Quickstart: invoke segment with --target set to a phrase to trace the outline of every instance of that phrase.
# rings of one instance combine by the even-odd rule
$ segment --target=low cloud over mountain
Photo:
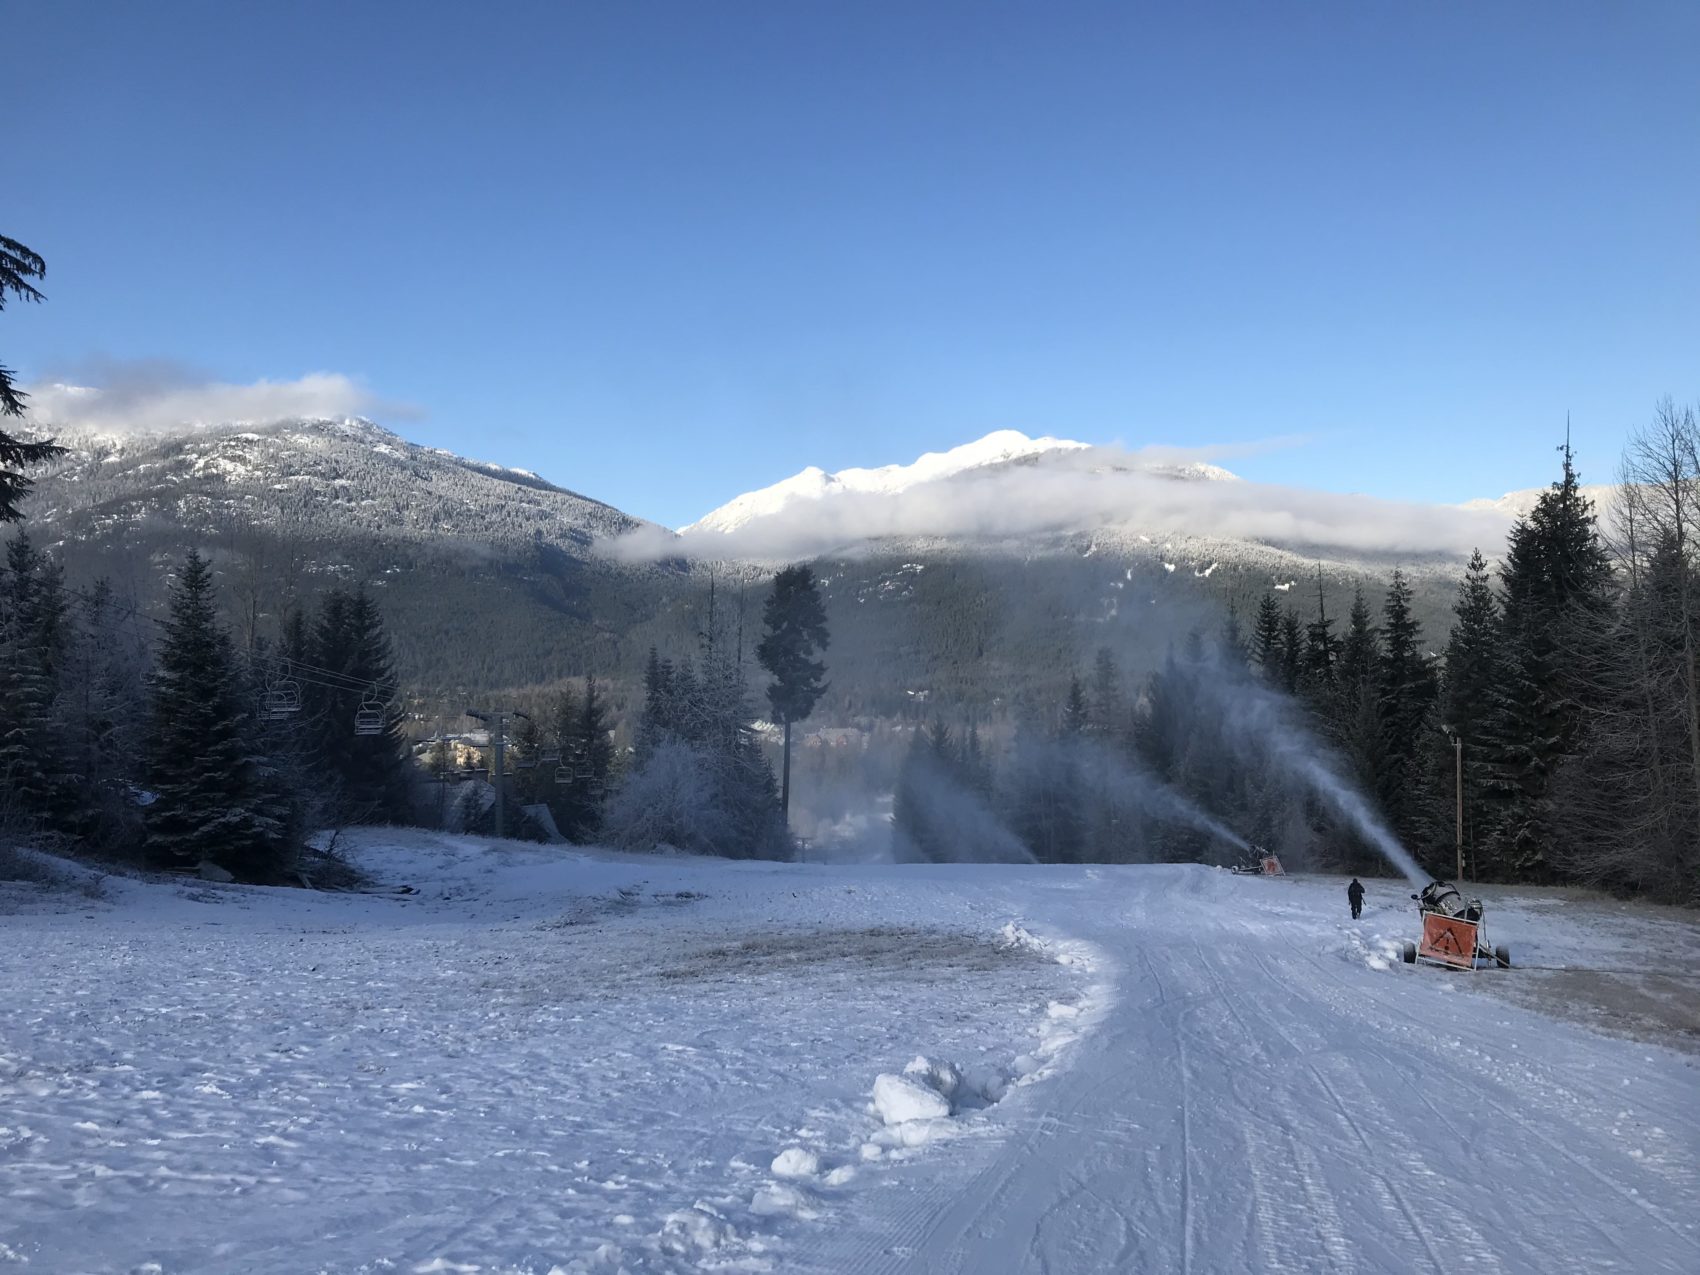
[[[1086,446],[1053,439],[1034,440],[1008,430],[951,452],[924,457],[916,465],[828,474],[812,468],[780,484],[738,498],[672,537],[648,527],[616,543],[612,551],[627,558],[660,557],[791,559],[847,552],[872,541],[947,540],[997,541],[1060,532],[1098,531],[1149,539],[1181,537],[1247,541],[1296,550],[1347,549],[1359,555],[1465,556],[1478,544],[1491,550],[1501,544],[1510,520],[1505,509],[1423,505],[1250,482],[1184,455]]]
[[[30,422],[43,431],[71,431],[116,435],[147,435],[179,431],[188,425],[263,424],[292,419],[336,419],[377,413],[392,417],[418,414],[404,405],[382,402],[346,374],[314,372],[292,380],[263,379],[245,384],[216,381],[169,361],[102,361],[78,370],[68,379],[27,386]]]

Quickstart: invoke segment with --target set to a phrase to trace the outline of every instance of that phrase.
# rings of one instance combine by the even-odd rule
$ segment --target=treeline
[[[0,831],[10,838],[174,868],[214,867],[249,880],[277,880],[297,870],[307,835],[327,826],[405,819],[411,794],[388,639],[375,604],[362,592],[330,591],[314,613],[293,612],[277,645],[239,650],[219,617],[212,570],[192,551],[171,582],[166,619],[151,620],[117,600],[107,585],[69,591],[58,563],[20,534],[10,541],[0,579]]]
[[[1232,613],[1220,633],[1189,635],[1131,696],[1108,650],[1059,704],[1024,707],[1010,742],[991,757],[976,728],[952,732],[942,719],[917,734],[895,792],[894,820],[902,848],[923,859],[1008,857],[979,827],[937,813],[976,793],[1027,853],[1042,861],[1223,861],[1236,853],[1221,829],[1278,851],[1297,865],[1359,871],[1386,866],[1340,803],[1322,797],[1332,783],[1352,792],[1430,872],[1451,877],[1461,853],[1469,879],[1582,884],[1691,904],[1700,903],[1700,575],[1700,431],[1694,412],[1668,406],[1629,446],[1620,496],[1603,531],[1566,448],[1560,477],[1514,527],[1496,573],[1478,550],[1459,585],[1445,650],[1430,652],[1402,572],[1379,600],[1356,591],[1342,616],[1320,583],[1308,614],[1265,595],[1246,629]],[[1269,730],[1268,696],[1280,697],[1279,731]]]
[[[569,686],[556,691],[545,713],[521,719],[514,738],[512,788],[522,802],[547,809],[556,834],[572,843],[590,843],[601,833],[605,800],[617,776],[608,707],[594,675],[586,679],[582,695]],[[442,765],[440,740],[433,754],[433,770]]]
[[[644,703],[637,722],[631,768],[608,805],[606,830],[610,843],[633,849],[673,849],[738,858],[788,858],[793,850],[781,811],[777,781],[756,734],[743,654],[710,636],[695,659],[666,659],[651,649],[644,679]]]

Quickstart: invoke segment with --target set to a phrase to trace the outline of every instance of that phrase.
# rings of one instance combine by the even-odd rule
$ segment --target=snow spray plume
[[[1207,834],[1243,852],[1251,849],[1248,842],[1183,795],[1121,752],[1090,736],[1055,740],[1045,746],[1069,752],[1086,767],[1092,781],[1114,807],[1166,824],[1187,826]]]
[[[934,757],[923,754],[912,759],[902,782],[897,800],[893,836],[900,857],[947,862],[1037,863],[1035,856],[1002,822],[982,795],[963,783]]]
[[[1256,681],[1249,671],[1214,652],[1195,665],[1194,693],[1219,711],[1227,731],[1242,753],[1258,752],[1290,779],[1303,784],[1351,825],[1406,878],[1420,886],[1431,880],[1379,819],[1367,801],[1341,773],[1337,759],[1303,726],[1292,699]]]

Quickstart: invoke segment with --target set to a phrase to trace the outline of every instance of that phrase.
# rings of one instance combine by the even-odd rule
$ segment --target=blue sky
[[[92,3],[9,6],[4,232],[46,255],[48,304],[0,314],[0,357],[28,378],[99,378],[117,361],[162,360],[225,383],[345,373],[380,400],[373,414],[416,440],[521,467],[670,526],[803,467],[903,462],[1002,427],[1126,445],[1234,445],[1290,435],[1312,441],[1225,461],[1247,477],[1416,500],[1458,500],[1547,482],[1569,411],[1586,479],[1609,479],[1623,435],[1665,395],[1700,400],[1700,4],[992,3]]]

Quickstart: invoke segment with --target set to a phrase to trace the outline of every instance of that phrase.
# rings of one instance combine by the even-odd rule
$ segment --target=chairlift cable
[[[317,674],[324,678],[336,679],[348,685],[339,685],[324,681],[315,681],[316,685],[339,690],[367,690],[375,685],[399,688],[399,680],[393,675],[380,679],[359,678],[334,670],[321,667],[272,650],[265,653],[262,661],[272,663],[286,663],[296,669]],[[109,598],[105,604],[117,618],[143,620],[163,628],[170,628],[170,621],[143,613],[138,603],[117,603]],[[95,598],[86,590],[73,587],[64,587],[61,592],[87,603],[93,602]]]

